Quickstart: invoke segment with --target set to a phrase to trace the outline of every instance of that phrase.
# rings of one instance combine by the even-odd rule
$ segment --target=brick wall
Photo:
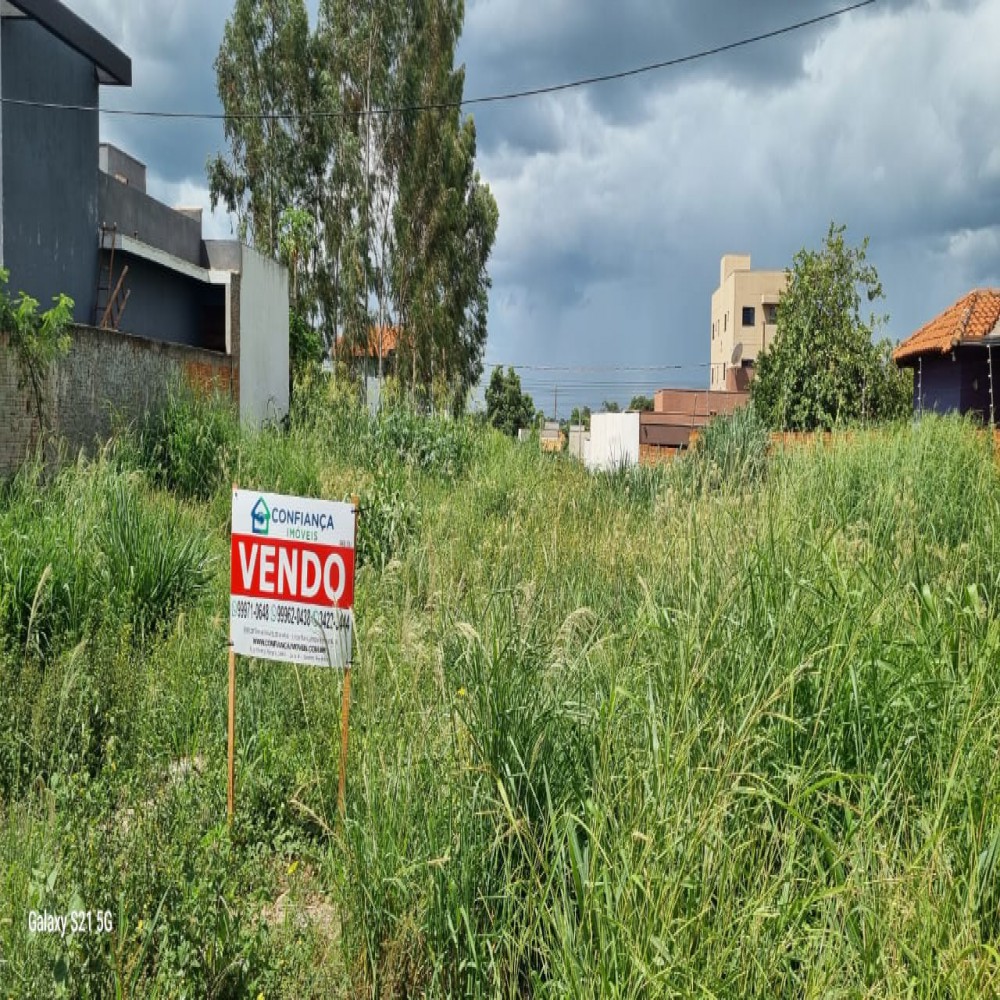
[[[60,361],[51,374],[46,387],[46,406],[50,427],[64,437],[72,450],[92,449],[95,443],[109,437],[115,417],[128,422],[139,420],[162,405],[172,381],[183,381],[202,392],[216,391],[238,400],[238,360],[222,354],[88,327],[76,327],[72,332],[72,345],[68,356]],[[19,387],[20,372],[5,335],[0,334],[0,475],[11,474],[33,449],[38,433],[29,389]]]
[[[671,447],[661,447],[653,445],[647,445],[640,443],[639,454],[639,461],[640,465],[654,465],[673,461],[680,454],[680,449]]]

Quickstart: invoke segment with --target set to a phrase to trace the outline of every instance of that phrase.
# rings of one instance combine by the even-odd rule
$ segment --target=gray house
[[[26,292],[47,306],[59,292],[73,297],[76,323],[148,342],[183,346],[208,354],[190,355],[195,370],[223,371],[243,419],[257,422],[283,416],[288,407],[288,279],[286,269],[235,241],[207,241],[202,238],[201,211],[170,208],[147,194],[145,166],[122,151],[100,142],[98,110],[102,87],[130,87],[133,69],[128,56],[57,0],[0,0],[0,266],[10,271],[10,290]]]
[[[954,412],[977,415],[985,424],[996,425],[1000,388],[995,384],[1000,372],[1000,289],[976,289],[964,296],[896,347],[893,356],[898,366],[911,368],[914,373],[914,412]]]

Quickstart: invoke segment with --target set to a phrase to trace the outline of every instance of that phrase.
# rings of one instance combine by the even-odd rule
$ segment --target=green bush
[[[102,582],[112,604],[120,608],[138,634],[147,635],[172,618],[180,608],[193,602],[209,583],[212,559],[206,554],[204,539],[188,531],[179,512],[145,506],[126,483],[116,482],[107,497],[96,537],[103,557],[101,562]]]
[[[392,558],[399,555],[416,529],[418,511],[412,499],[412,487],[404,476],[389,466],[376,472],[372,486],[361,495],[361,513],[358,521],[357,556],[359,565],[370,565],[382,571]]]
[[[472,454],[472,434],[465,420],[421,416],[405,408],[397,408],[383,412],[369,424],[366,445],[369,465],[378,465],[390,457],[419,471],[447,478],[453,478],[465,472]]]
[[[699,435],[691,451],[676,464],[681,481],[699,490],[737,492],[756,486],[766,474],[769,443],[769,432],[753,404],[738,409],[731,414],[713,418]]]
[[[163,409],[147,422],[142,431],[142,449],[145,463],[159,483],[186,497],[204,500],[212,496],[224,482],[231,466],[232,454],[239,440],[239,421],[231,401],[215,395],[208,401],[196,398],[190,390],[174,388],[170,393]]]

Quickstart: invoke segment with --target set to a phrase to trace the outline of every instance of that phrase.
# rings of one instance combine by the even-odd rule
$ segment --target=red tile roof
[[[372,326],[369,330],[367,353],[363,344],[355,344],[350,347],[350,354],[357,359],[362,357],[379,358],[379,345],[381,340],[382,357],[384,358],[397,351],[399,335],[399,328],[395,326]],[[342,338],[338,343],[338,349],[343,350],[347,349],[345,342]]]
[[[927,353],[947,353],[963,342],[980,340],[997,330],[1000,319],[1000,289],[977,289],[966,295],[895,348],[893,355],[895,362],[905,362]]]

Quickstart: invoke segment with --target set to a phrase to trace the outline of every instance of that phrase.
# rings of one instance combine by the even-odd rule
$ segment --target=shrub
[[[696,441],[694,447],[678,464],[680,479],[700,490],[737,492],[756,485],[766,473],[770,433],[753,405],[747,405],[730,414],[713,418]]]
[[[98,535],[103,557],[102,568],[104,585],[111,601],[122,609],[135,630],[141,634],[151,632],[200,594],[208,583],[211,560],[206,554],[206,541],[186,531],[177,511],[163,511],[143,506],[136,495],[120,481],[115,483],[107,499]]]
[[[472,454],[472,437],[470,429],[463,420],[421,416],[405,408],[397,408],[383,412],[369,424],[367,438],[367,456],[370,467],[378,464],[391,457],[420,471],[447,478],[457,477],[465,471]]]
[[[417,509],[410,497],[411,491],[402,475],[395,473],[390,467],[379,470],[376,474],[371,489],[364,492],[361,498],[362,511],[358,521],[358,565],[371,565],[380,570],[384,568],[392,558],[400,552],[415,529],[417,518]]]
[[[148,421],[142,432],[142,449],[146,465],[159,483],[188,498],[207,499],[220,487],[230,466],[230,458],[239,438],[239,423],[231,402],[217,395],[205,400],[197,399],[190,390],[173,388],[161,412]]]

